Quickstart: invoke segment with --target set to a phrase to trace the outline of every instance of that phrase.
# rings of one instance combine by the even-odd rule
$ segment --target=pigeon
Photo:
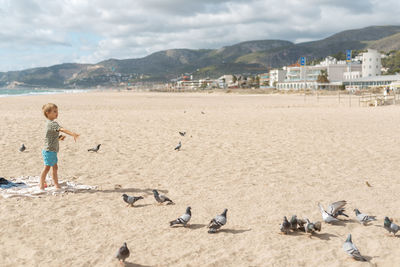
[[[308,233],[312,234],[317,231],[321,231],[321,223],[319,222],[312,223],[308,220],[310,219],[306,219],[305,232]]]
[[[116,258],[121,262],[125,262],[125,259],[129,257],[130,253],[130,252],[127,246],[126,242],[124,242],[123,246],[120,247],[117,253]]]
[[[175,148],[174,150],[176,150],[180,151],[181,145],[182,147],[181,141],[179,141],[179,143]]]
[[[227,221],[226,214],[228,210],[226,209],[224,209],[223,213],[217,216],[211,220],[208,226],[209,230],[208,229],[208,233],[216,233],[218,229],[222,226],[226,224]]]
[[[372,221],[376,221],[376,216],[371,216],[361,213],[358,209],[354,209],[356,216],[358,221],[364,225],[369,222]]]
[[[157,190],[152,190],[154,195],[155,200],[159,203],[162,204],[160,203],[168,202],[168,204],[173,204],[174,202],[166,196],[164,195],[160,195]]]
[[[205,112],[201,111],[201,114],[205,114]]]
[[[185,136],[186,132],[180,132],[178,133],[182,136]]]
[[[340,201],[339,201],[332,203],[328,206],[327,213],[335,218],[336,218],[340,215],[347,217],[350,217],[343,212],[345,211],[344,206],[348,203],[344,200]]]
[[[183,224],[183,226],[186,226],[190,220],[191,218],[191,206],[187,207],[185,214],[184,214],[175,220],[171,221],[170,222],[170,226],[172,226],[178,224]]]
[[[391,222],[393,221],[391,220],[387,217],[385,217],[384,220],[384,228],[388,231],[390,232],[388,233],[393,233],[395,236],[396,234],[400,229],[400,226],[395,224],[395,223]]]
[[[305,226],[307,222],[306,220],[297,218],[298,229],[297,227],[297,229],[301,231],[305,232]]]
[[[319,202],[318,205],[320,209],[321,214],[324,222],[329,223],[333,223],[341,221],[339,220],[331,215],[332,214],[327,213],[323,208]]]
[[[285,234],[289,234],[291,227],[291,223],[288,221],[286,216],[284,216],[283,219],[283,221],[281,225],[280,226],[280,231]],[[297,222],[296,223],[297,225]]]
[[[367,261],[360,253],[357,247],[352,243],[351,234],[349,234],[345,242],[342,247],[345,252],[354,259],[360,261]]]
[[[20,152],[22,152],[26,150],[26,148],[24,144],[22,144],[22,145],[19,149]]]
[[[297,228],[298,224],[298,220],[296,215],[293,215],[290,220],[289,222],[290,224],[290,229],[294,231],[297,231],[298,227]]]
[[[133,207],[135,202],[141,199],[143,199],[143,197],[141,196],[137,197],[133,196],[129,196],[126,194],[124,194],[122,195],[124,202],[128,203],[128,207],[129,206]]]
[[[94,152],[98,152],[100,148],[101,144],[99,144],[94,148],[88,149],[89,153],[90,151]]]

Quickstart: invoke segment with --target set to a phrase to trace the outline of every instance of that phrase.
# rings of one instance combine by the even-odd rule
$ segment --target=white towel
[[[22,176],[17,178],[7,179],[10,181],[16,183],[22,182],[26,184],[22,186],[8,188],[4,189],[0,188],[0,193],[4,198],[17,197],[38,197],[41,195],[50,195],[63,194],[69,192],[74,192],[88,190],[96,190],[97,186],[88,186],[90,185],[77,184],[73,182],[67,181],[59,181],[61,188],[57,190],[54,186],[49,186],[44,190],[40,190],[39,185],[40,176]]]

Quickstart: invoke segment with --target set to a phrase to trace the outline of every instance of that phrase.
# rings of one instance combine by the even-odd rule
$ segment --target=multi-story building
[[[377,76],[381,75],[381,70],[382,66],[381,61],[381,55],[377,50],[369,49],[368,48],[368,52],[363,53],[362,58],[363,56],[362,71],[362,77],[370,77]]]
[[[272,69],[274,70],[270,70],[269,75],[269,86],[272,87],[276,86],[276,84],[284,81],[286,76],[286,70],[282,69]],[[261,81],[260,79],[260,83],[261,85]]]

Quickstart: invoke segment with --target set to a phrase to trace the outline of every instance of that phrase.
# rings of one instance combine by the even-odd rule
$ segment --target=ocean
[[[26,88],[10,89],[4,88],[0,88],[0,97],[18,96],[37,95],[49,94],[70,93],[88,92],[90,89],[40,89]]]

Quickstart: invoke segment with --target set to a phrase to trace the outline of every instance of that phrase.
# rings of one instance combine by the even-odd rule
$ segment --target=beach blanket
[[[17,197],[37,197],[45,195],[52,195],[63,194],[71,192],[75,192],[89,190],[96,190],[98,186],[94,186],[79,184],[68,181],[59,181],[61,188],[57,190],[54,186],[49,186],[44,190],[40,190],[39,185],[40,176],[22,176],[16,178],[8,179],[8,185],[4,184],[0,186],[0,193],[4,198]],[[46,180],[47,184],[51,184],[51,180]]]

